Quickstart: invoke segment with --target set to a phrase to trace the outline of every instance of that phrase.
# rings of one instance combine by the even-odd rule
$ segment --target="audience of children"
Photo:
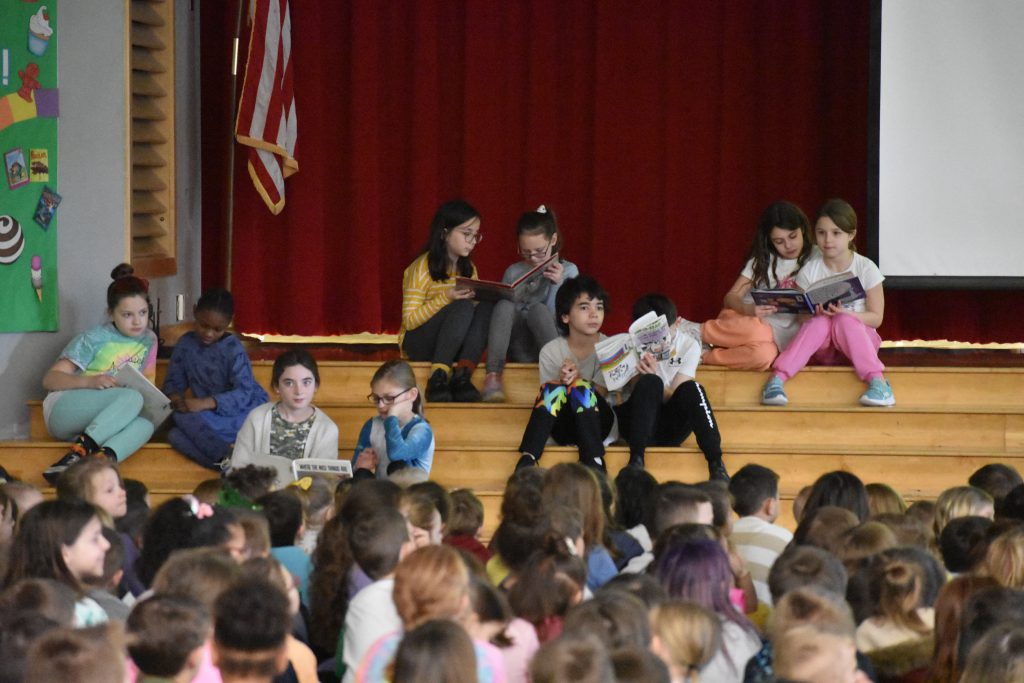
[[[157,339],[150,327],[151,306],[148,295],[149,282],[134,276],[133,267],[121,263],[111,273],[112,282],[107,289],[106,303],[110,322],[93,328],[74,337],[43,377],[43,388],[49,392],[43,402],[43,415],[49,433],[58,439],[72,441],[68,452],[42,474],[51,484],[67,467],[84,458],[97,455],[122,462],[146,443],[153,434],[154,424],[140,414],[143,408],[143,396],[137,390],[118,385],[116,376],[123,367],[132,367],[153,382],[156,370]]]
[[[958,486],[941,495],[943,561],[961,573],[950,582],[921,532],[909,546],[875,516],[858,523],[870,496],[852,475],[827,474],[814,485],[799,534],[770,561],[764,581],[775,612],[764,631],[745,617],[745,600],[722,539],[738,544],[749,517],[769,526],[778,504],[779,477],[766,468],[746,466],[730,482],[739,519],[734,525],[711,502],[722,500],[712,483],[693,488],[673,481],[655,486],[639,514],[653,546],[653,564],[643,576],[608,572],[610,580],[590,586],[587,557],[609,554],[606,510],[595,471],[574,463],[522,470],[511,477],[505,500],[509,514],[492,547],[509,572],[498,590],[484,576],[475,556],[437,545],[444,507],[453,535],[475,537],[481,525],[479,500],[468,491],[452,497],[431,482],[403,491],[392,482],[370,479],[344,485],[339,514],[328,514],[312,557],[311,612],[301,611],[297,578],[270,557],[248,559],[228,551],[235,533],[243,534],[236,514],[191,498],[173,499],[154,509],[145,527],[138,574],[150,591],[133,605],[118,603],[121,538],[102,521],[124,509],[125,496],[114,465],[89,459],[65,471],[59,500],[40,503],[19,518],[7,556],[0,602],[0,649],[19,681],[64,665],[88,671],[95,651],[126,651],[132,676],[140,680],[376,681],[409,679],[433,670],[451,671],[444,679],[498,681],[563,680],[559,671],[595,638],[602,654],[588,663],[611,681],[907,681],[1017,680],[1016,624],[1024,615],[1024,531],[1015,521],[966,515],[991,510],[986,493]],[[258,497],[258,511],[239,512],[265,520],[277,545],[293,545],[303,521],[300,489],[293,487]],[[435,520],[422,548],[413,551],[410,505],[421,506]],[[647,479],[626,467],[615,487],[625,491]],[[66,650],[49,665],[35,660],[56,643]],[[127,635],[123,643],[118,629],[95,626],[126,621]],[[425,647],[439,648],[431,662],[423,660]]]
[[[521,260],[508,267],[502,278],[503,283],[512,284],[547,261],[542,276],[522,285],[523,291],[513,300],[499,300],[493,307],[488,336],[486,375],[482,395],[484,402],[504,402],[505,395],[502,377],[506,358],[514,362],[537,362],[540,350],[558,335],[555,325],[555,296],[563,281],[580,275],[576,265],[561,258],[563,242],[554,212],[542,204],[534,211],[523,213],[517,225],[517,240]]]
[[[229,330],[234,314],[234,300],[227,290],[215,288],[204,291],[192,311],[196,328],[177,339],[163,385],[163,392],[172,400],[174,425],[167,434],[168,440],[176,449],[201,465],[217,470],[230,456],[239,431],[251,411],[270,400],[267,393],[254,377],[251,363],[243,345]]]

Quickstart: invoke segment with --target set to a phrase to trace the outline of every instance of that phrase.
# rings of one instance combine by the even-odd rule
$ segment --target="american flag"
[[[285,205],[284,179],[298,171],[298,164],[294,156],[297,131],[291,60],[291,24],[287,0],[251,0],[249,16],[252,27],[235,133],[239,142],[249,147],[248,170],[257,190],[273,214],[279,214]]]

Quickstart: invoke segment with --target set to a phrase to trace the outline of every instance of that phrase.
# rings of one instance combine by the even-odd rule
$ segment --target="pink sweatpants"
[[[717,318],[703,323],[701,331],[702,341],[711,344],[715,347],[703,355],[704,364],[723,366],[735,369],[764,371],[768,369],[779,352],[770,326],[755,316],[747,316],[730,309],[724,309]]]
[[[881,340],[876,330],[867,326],[853,315],[842,313],[833,316],[817,315],[804,323],[791,343],[776,359],[774,364],[775,374],[785,382],[803,369],[812,358],[820,365],[844,365],[851,362],[860,380],[867,382],[882,375],[885,368],[878,357]]]

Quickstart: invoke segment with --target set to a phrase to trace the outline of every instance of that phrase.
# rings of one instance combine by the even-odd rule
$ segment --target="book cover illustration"
[[[48,229],[57,208],[62,200],[62,197],[56,193],[47,186],[44,186],[33,217],[34,221],[41,226],[44,230]]]
[[[30,149],[29,156],[29,170],[30,182],[36,183],[41,182],[45,183],[49,181],[49,155],[47,149]]]
[[[26,164],[24,153],[22,148],[18,147],[10,150],[4,154],[4,159],[7,182],[10,189],[14,189],[29,183],[30,179],[28,166]]]

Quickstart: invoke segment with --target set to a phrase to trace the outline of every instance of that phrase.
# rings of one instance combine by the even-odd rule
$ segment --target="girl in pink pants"
[[[732,287],[724,296],[724,307],[717,318],[702,323],[683,321],[681,329],[704,345],[711,347],[703,353],[702,363],[746,370],[768,370],[778,354],[794,337],[800,326],[796,316],[778,312],[775,306],[756,306],[750,294],[752,289],[768,289],[792,287],[797,273],[816,251],[813,246],[809,221],[800,208],[788,201],[777,201],[762,212],[747,261]]]
[[[856,214],[849,204],[839,199],[831,199],[820,209],[813,233],[820,253],[809,261],[797,275],[796,284],[802,290],[822,279],[841,273],[852,272],[858,276],[866,293],[866,298],[843,305],[829,304],[826,309],[819,305],[816,314],[804,323],[791,343],[775,360],[773,376],[763,388],[762,403],[766,405],[786,405],[788,400],[783,387],[784,382],[796,374],[812,359],[823,365],[852,364],[859,378],[868,384],[867,390],[860,396],[860,403],[869,406],[892,406],[895,402],[891,387],[883,375],[884,367],[877,356],[881,341],[876,329],[882,323],[884,311],[883,275],[871,260],[855,252],[853,240],[856,234]]]

